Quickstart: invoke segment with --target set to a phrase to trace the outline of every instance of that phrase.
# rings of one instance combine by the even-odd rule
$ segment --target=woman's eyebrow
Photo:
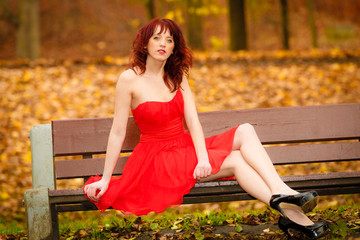
[[[155,34],[154,32],[153,36],[160,36],[161,34],[162,33],[157,33]],[[165,38],[172,38],[173,40],[173,36],[171,35],[170,35]]]

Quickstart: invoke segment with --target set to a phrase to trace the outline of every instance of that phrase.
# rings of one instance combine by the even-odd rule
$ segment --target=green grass
[[[94,212],[86,212],[73,214],[69,213],[59,215],[60,229],[61,236],[75,236],[79,237],[79,235],[97,237],[109,237],[111,232],[117,232],[125,235],[135,231],[159,231],[163,229],[169,229],[181,231],[200,231],[203,226],[220,226],[228,224],[248,223],[250,221],[271,221],[268,216],[277,214],[269,210],[265,211],[261,210],[255,210],[247,211],[241,214],[235,211],[225,210],[227,211],[207,211],[193,210],[177,212],[170,209],[161,214],[150,214],[139,218],[135,216],[124,216],[115,211],[108,211],[104,213]]]
[[[69,217],[62,218],[61,227],[61,236],[74,236],[74,240],[81,237],[104,238],[111,238],[113,233],[117,233],[123,236],[135,237],[144,232],[149,231],[159,231],[163,229],[171,229],[179,232],[186,233],[192,232],[193,235],[201,238],[200,235],[212,226],[220,226],[229,224],[236,226],[235,231],[241,232],[241,224],[259,224],[275,222],[279,214],[275,211],[268,209],[264,210],[248,210],[240,213],[236,211],[227,210],[223,211],[218,210],[214,211],[196,211],[175,214],[169,211],[161,214],[152,214],[138,218],[134,216],[129,216],[123,217],[113,210],[102,214],[95,213],[92,217],[85,217],[89,213],[85,213],[81,219],[74,221]],[[341,206],[315,211],[309,215],[317,221],[327,220],[330,224],[331,233],[329,239],[342,239],[356,232],[359,233],[360,226],[359,217],[360,204],[355,204],[348,206]]]
[[[192,208],[180,210],[176,208],[171,208],[160,214],[150,214],[139,218],[133,215],[125,216],[116,211],[111,210],[104,213],[96,211],[85,212],[65,213],[59,214],[60,234],[62,239],[116,239],[121,236],[126,236],[130,239],[146,232],[158,232],[164,229],[169,229],[181,233],[191,233],[197,239],[201,239],[202,234],[214,226],[231,225],[235,227],[235,231],[241,232],[242,229],[241,224],[253,224],[274,223],[279,215],[276,211],[266,208],[255,210],[245,210],[237,211],[234,209],[224,208],[220,205],[214,210],[200,209]],[[331,239],[341,239],[355,233],[360,234],[360,203],[350,203],[352,204],[337,205],[319,210],[317,210],[309,214],[316,222],[325,220],[330,223],[331,233]],[[18,236],[13,239],[25,239],[26,226],[24,222],[20,222],[15,220],[10,221],[0,217],[0,235],[10,236]]]
[[[15,220],[9,220],[2,217],[0,217],[0,234],[8,235],[11,234],[17,234],[24,233],[26,230],[26,226],[24,222],[20,222]]]

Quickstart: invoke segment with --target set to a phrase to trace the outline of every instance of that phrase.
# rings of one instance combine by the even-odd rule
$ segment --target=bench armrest
[[[55,171],[55,167],[53,155],[52,137],[51,124],[43,124],[41,125],[35,125],[31,127],[29,136],[31,143],[31,151],[32,173],[32,185],[33,189],[39,188],[43,188],[56,189]]]

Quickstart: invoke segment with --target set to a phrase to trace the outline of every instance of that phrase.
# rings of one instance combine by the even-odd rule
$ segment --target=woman
[[[130,67],[120,75],[116,88],[114,120],[109,137],[103,177],[91,177],[84,187],[84,193],[102,212],[110,207],[120,210],[126,214],[144,215],[151,211],[162,212],[168,207],[182,204],[183,196],[188,193],[197,181],[204,182],[230,176],[234,176],[244,190],[257,199],[281,212],[279,227],[289,234],[288,229],[296,229],[304,233],[309,237],[314,238],[324,234],[328,228],[326,221],[315,225],[304,213],[312,210],[317,204],[318,194],[314,191],[299,193],[288,187],[278,175],[270,159],[250,124],[242,124],[221,134],[204,139],[203,131],[199,121],[193,97],[187,79],[189,69],[192,64],[192,55],[185,42],[180,28],[170,19],[153,19],[138,32],[133,44]],[[125,137],[127,121],[131,110],[141,132],[140,141],[129,158],[121,177],[111,177]],[[184,118],[190,132],[185,131],[183,124]]]

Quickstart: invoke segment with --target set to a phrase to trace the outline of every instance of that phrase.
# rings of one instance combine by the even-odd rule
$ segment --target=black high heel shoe
[[[280,205],[284,205],[285,204],[292,208],[294,207],[294,205],[302,209],[303,212],[306,213],[312,211],[316,206],[318,202],[319,194],[315,191],[307,191],[309,192],[305,192],[294,195],[289,195],[277,194],[272,196],[270,200],[270,206],[278,211],[285,217],[287,216]]]
[[[323,236],[328,232],[329,228],[329,227],[328,223],[324,221],[319,223],[314,223],[316,224],[306,226],[298,224],[289,219],[285,217],[280,216],[278,223],[279,228],[287,234],[288,236],[293,237],[294,234],[291,233],[300,232],[306,235],[307,237],[311,239],[315,239]]]

